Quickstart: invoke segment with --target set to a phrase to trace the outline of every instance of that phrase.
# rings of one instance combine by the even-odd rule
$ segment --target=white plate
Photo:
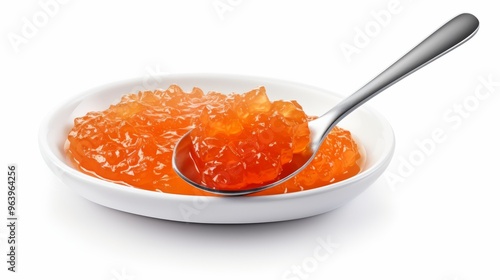
[[[103,110],[119,100],[122,95],[144,86],[143,79],[132,79],[106,85],[86,91],[60,107],[43,122],[39,135],[39,144],[42,155],[50,169],[69,187],[88,200],[114,209],[145,216],[170,220],[200,223],[255,223],[279,221],[303,218],[331,211],[349,201],[361,193],[383,173],[392,158],[395,144],[393,131],[388,122],[379,114],[365,106],[357,110],[341,122],[340,126],[350,130],[366,151],[366,163],[361,173],[346,180],[316,189],[287,194],[256,197],[215,197],[176,195],[143,190],[107,182],[79,172],[67,163],[63,147],[67,135],[73,124],[74,118],[93,110]],[[187,91],[196,86],[206,92],[212,90],[226,93],[237,92],[242,93],[261,85],[265,86],[270,99],[297,100],[303,107],[306,113],[312,115],[320,115],[337,103],[343,97],[334,93],[314,87],[293,82],[259,77],[212,74],[179,74],[157,77],[158,88],[165,88],[174,83],[179,85]]]

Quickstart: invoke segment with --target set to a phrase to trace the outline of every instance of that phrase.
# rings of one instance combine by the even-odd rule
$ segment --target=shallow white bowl
[[[355,111],[340,123],[341,127],[350,130],[366,151],[366,163],[361,173],[346,180],[316,189],[287,194],[256,197],[216,197],[177,195],[143,190],[107,182],[82,173],[71,166],[66,160],[63,146],[75,117],[81,116],[90,111],[103,110],[119,100],[122,95],[146,87],[144,79],[132,79],[106,85],[86,91],[60,107],[43,122],[39,134],[39,143],[42,156],[52,171],[69,187],[88,200],[114,209],[145,216],[170,220],[200,223],[256,223],[289,220],[312,216],[330,211],[351,200],[362,192],[380,176],[388,165],[393,155],[395,143],[392,129],[388,122],[379,114],[365,106]],[[187,92],[193,87],[199,87],[205,92],[212,90],[227,93],[235,92],[242,93],[264,84],[271,100],[298,100],[308,115],[321,115],[343,98],[335,93],[314,87],[293,82],[259,77],[211,74],[180,74],[154,77],[158,83],[155,87],[166,88],[171,84],[178,84]]]

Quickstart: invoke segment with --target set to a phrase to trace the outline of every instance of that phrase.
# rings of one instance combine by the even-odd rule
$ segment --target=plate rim
[[[42,156],[48,165],[52,164],[62,172],[78,178],[81,181],[92,185],[97,184],[107,188],[112,191],[125,192],[133,195],[137,195],[155,198],[173,199],[177,201],[181,200],[191,201],[195,198],[203,197],[212,200],[225,199],[225,197],[212,196],[208,195],[193,195],[175,194],[163,192],[146,190],[111,182],[85,174],[70,166],[65,162],[61,161],[58,156],[54,154],[48,143],[47,139],[50,125],[54,119],[62,110],[71,106],[76,106],[88,97],[106,89],[129,83],[140,83],[143,77],[134,77],[106,83],[90,88],[68,98],[56,106],[55,110],[45,116],[41,123],[38,134],[38,138],[39,148]],[[378,168],[393,156],[395,145],[395,135],[392,127],[386,118],[371,106],[364,104],[360,110],[366,110],[371,114],[376,115],[384,129],[390,134],[390,142],[385,145],[390,147],[388,152],[384,153],[384,156],[377,159],[370,168],[352,177],[339,182],[316,188],[307,190],[289,193],[258,196],[246,196],[234,197],[235,199],[252,201],[284,199],[292,199],[305,196],[315,195],[343,188],[349,185],[354,181],[362,180],[378,170]],[[309,84],[278,78],[250,75],[219,73],[199,73],[189,72],[187,73],[163,74],[157,77],[162,79],[189,78],[201,77],[211,79],[221,79],[221,78],[263,81],[280,84],[287,84],[299,87],[310,88],[327,95],[338,98],[344,97],[339,93]]]

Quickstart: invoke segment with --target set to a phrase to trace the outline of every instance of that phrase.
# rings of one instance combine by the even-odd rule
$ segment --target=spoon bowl
[[[172,165],[178,175],[191,185],[203,190],[222,195],[244,195],[261,191],[282,183],[291,178],[305,168],[313,159],[329,132],[346,116],[370,99],[405,77],[450,51],[470,39],[477,31],[479,27],[479,20],[471,14],[464,13],[457,16],[449,21],[384,71],[357,91],[342,101],[323,115],[308,123],[311,134],[309,146],[310,153],[305,157],[295,156],[276,180],[272,182],[267,182],[260,185],[248,185],[244,189],[222,190],[210,188],[202,184],[199,174],[191,157],[191,140],[189,132],[180,139],[174,150]]]
[[[200,183],[202,180],[199,172],[194,166],[194,161],[192,157],[192,143],[189,131],[178,141],[174,149],[174,153],[172,167],[180,177],[190,184],[202,190],[212,193],[230,196],[236,196],[250,194],[273,187],[291,178],[306,166],[314,158],[313,153],[309,153],[304,156],[299,156],[295,153],[292,160],[283,170],[276,181],[269,183],[247,185],[245,189],[237,190],[221,190],[208,187]]]

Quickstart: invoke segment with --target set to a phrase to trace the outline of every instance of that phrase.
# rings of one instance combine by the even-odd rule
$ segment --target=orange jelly
[[[174,172],[171,165],[173,150],[178,139],[192,128],[193,156],[203,181],[207,186],[220,189],[239,189],[249,185],[272,181],[291,160],[294,155],[305,153],[309,140],[308,117],[296,101],[269,101],[263,86],[243,94],[223,94],[215,92],[204,93],[196,87],[189,93],[183,92],[179,86],[173,85],[166,90],[146,91],[123,96],[120,102],[101,112],[91,112],[74,120],[74,126],[68,136],[66,151],[68,157],[80,171],[102,179],[138,188],[169,193],[192,195],[211,195],[187,184]],[[315,188],[343,180],[360,172],[359,162],[361,157],[358,148],[349,131],[336,127],[331,132],[311,164],[289,181],[253,195],[264,195],[286,193]]]

